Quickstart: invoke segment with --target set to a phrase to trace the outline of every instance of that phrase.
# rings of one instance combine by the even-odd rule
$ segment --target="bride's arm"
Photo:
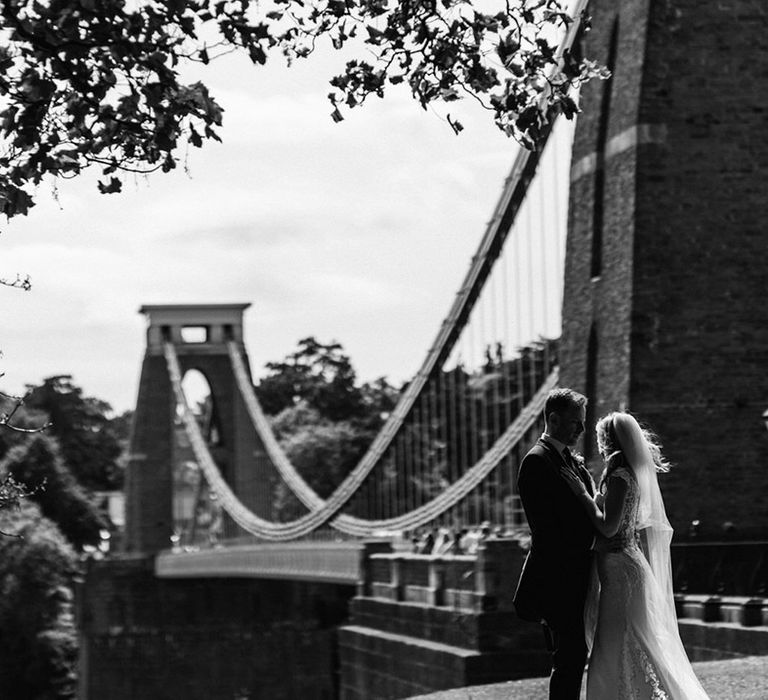
[[[628,486],[623,479],[615,478],[609,479],[602,511],[594,499],[590,496],[581,480],[566,469],[561,471],[567,482],[584,506],[595,528],[604,536],[611,537],[617,533],[621,523],[623,508]]]

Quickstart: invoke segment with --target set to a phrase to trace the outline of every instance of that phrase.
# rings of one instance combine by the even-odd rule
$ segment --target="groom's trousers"
[[[549,628],[548,632],[551,640],[553,659],[549,691],[549,700],[579,700],[580,692],[587,654],[583,619],[572,619],[570,625],[560,621],[557,628]]]
[[[571,562],[568,570],[567,585],[556,594],[557,601],[547,622],[553,662],[549,695],[550,700],[579,700],[584,670],[588,653],[585,636],[584,614],[591,560],[591,555],[576,562]]]

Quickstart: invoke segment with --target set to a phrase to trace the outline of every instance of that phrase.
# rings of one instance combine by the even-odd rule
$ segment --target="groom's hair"
[[[560,414],[572,407],[581,407],[587,405],[587,398],[583,395],[569,388],[558,388],[549,392],[545,403],[544,412],[545,418],[554,413]]]

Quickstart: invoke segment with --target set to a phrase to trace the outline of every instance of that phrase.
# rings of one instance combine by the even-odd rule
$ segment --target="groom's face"
[[[574,405],[559,413],[553,414],[551,422],[552,422],[550,433],[553,438],[569,446],[574,446],[584,431],[586,416],[586,407]]]

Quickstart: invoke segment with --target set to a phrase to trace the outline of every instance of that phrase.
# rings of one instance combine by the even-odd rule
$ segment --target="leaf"
[[[267,55],[260,45],[254,45],[249,48],[249,55],[252,62],[257,63],[261,65],[265,64],[267,59]]]
[[[15,124],[15,118],[18,110],[14,105],[0,112],[0,117],[2,120],[2,128],[5,132],[6,136],[9,135],[14,128]]]
[[[460,96],[459,92],[454,88],[443,88],[440,92],[440,96],[442,100],[447,102],[452,101],[459,100]]]
[[[192,144],[194,146],[198,148],[202,147],[202,142],[203,144],[202,138],[198,132],[193,128],[195,127],[190,127],[190,135],[189,140]]]
[[[120,180],[115,177],[111,177],[108,183],[105,183],[101,181],[97,183],[99,192],[103,194],[119,193],[122,189],[122,184]]]
[[[365,42],[376,45],[380,45],[384,37],[384,33],[373,26],[367,25],[366,29],[368,33],[368,37]]]
[[[564,96],[560,102],[563,114],[569,119],[572,119],[579,111],[578,106],[574,100],[568,96]]]
[[[12,184],[8,184],[4,192],[0,188],[0,204],[2,204],[2,212],[9,218],[19,214],[27,216],[29,210],[34,204],[31,196],[26,192],[20,188]]]
[[[464,129],[463,125],[458,121],[452,119],[450,114],[447,115],[447,120],[453,131],[457,135]]]

